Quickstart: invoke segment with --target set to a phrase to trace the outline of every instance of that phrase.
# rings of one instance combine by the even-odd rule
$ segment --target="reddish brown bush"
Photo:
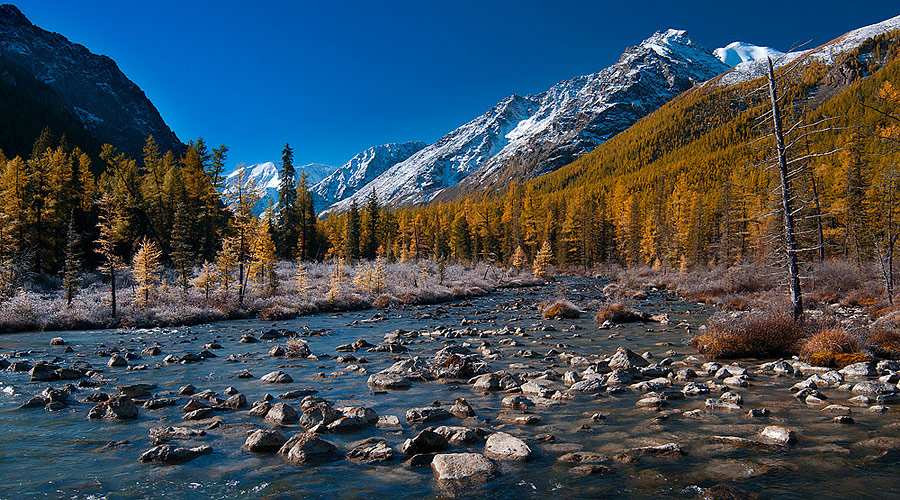
[[[764,311],[755,311],[735,316],[723,316],[715,317],[710,321],[706,331],[692,340],[691,344],[701,353],[712,358],[736,358],[753,357],[760,358],[788,356],[794,354],[803,335],[803,329],[801,324],[794,322],[789,312],[778,310],[768,310]]]
[[[900,332],[894,329],[881,327],[875,327],[869,334],[866,339],[867,346],[877,355],[881,357],[897,359],[900,355]]]
[[[866,355],[861,350],[861,345],[858,336],[841,326],[827,326],[814,332],[803,340],[799,353],[802,360],[817,366],[841,367],[866,359]]]
[[[598,323],[603,323],[607,321],[614,323],[626,323],[638,321],[645,319],[645,315],[621,303],[616,302],[602,306],[597,313],[595,318]]]
[[[541,304],[540,309],[545,319],[575,319],[581,317],[581,310],[569,301],[565,300],[558,300],[548,304]]]

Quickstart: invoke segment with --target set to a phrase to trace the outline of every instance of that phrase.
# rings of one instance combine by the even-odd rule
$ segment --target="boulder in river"
[[[88,416],[90,419],[119,420],[130,420],[137,419],[138,415],[138,410],[129,396],[122,395],[118,395],[98,404],[91,409]]]
[[[533,459],[533,453],[530,447],[522,440],[504,432],[498,432],[488,436],[485,445],[485,454],[492,458],[520,461],[527,461]]]
[[[481,487],[499,474],[493,462],[480,453],[449,453],[448,454],[436,454],[431,462],[431,466],[435,473],[439,485],[456,493],[470,489]]]
[[[345,456],[350,460],[365,463],[372,463],[390,461],[394,455],[393,449],[389,447],[384,439],[372,437],[352,444],[351,449]]]
[[[446,438],[435,432],[427,429],[421,431],[418,435],[405,441],[401,446],[401,450],[405,455],[410,456],[426,453],[431,453],[444,450],[449,446]]]
[[[246,440],[243,447],[249,451],[254,452],[277,452],[288,440],[277,431],[271,430],[259,429],[251,433]]]
[[[433,407],[428,407],[412,408],[406,412],[406,420],[410,423],[424,423],[444,420],[449,418],[453,415],[443,408],[431,406]]]
[[[292,436],[278,452],[286,457],[289,462],[300,465],[305,465],[321,463],[335,460],[340,457],[337,447],[333,444],[320,438],[315,434],[307,432]]]
[[[292,383],[293,379],[289,375],[282,371],[273,371],[261,377],[260,380],[264,382],[271,383]]]
[[[291,406],[280,402],[273,405],[270,410],[266,414],[265,419],[273,423],[280,425],[288,425],[296,423],[299,421],[299,417],[296,411]]]
[[[178,464],[190,461],[200,456],[212,453],[212,449],[208,446],[202,446],[190,448],[179,447],[167,444],[162,444],[150,449],[142,454],[139,459],[143,463],[169,464]]]
[[[409,379],[399,374],[393,373],[381,373],[371,374],[367,382],[370,387],[386,389],[407,389],[411,387],[411,383]]]
[[[619,347],[616,352],[611,358],[608,364],[609,368],[613,369],[632,370],[650,365],[645,358],[626,348]]]

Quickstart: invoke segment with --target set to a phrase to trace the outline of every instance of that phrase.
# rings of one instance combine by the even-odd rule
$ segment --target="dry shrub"
[[[558,300],[550,304],[541,304],[540,309],[542,311],[544,319],[575,319],[580,317],[581,311],[572,303],[566,300]]]
[[[614,323],[627,323],[643,320],[645,315],[619,302],[607,304],[601,307],[597,313],[595,318],[598,323],[603,323],[607,321]]]
[[[827,326],[816,330],[804,340],[799,352],[801,359],[816,366],[841,367],[864,360],[868,357],[861,351],[861,343],[859,337],[842,326]]]
[[[762,310],[731,316],[720,316],[712,318],[705,332],[693,339],[691,343],[700,353],[713,358],[740,358],[751,357],[760,358],[788,356],[794,354],[803,335],[802,325],[794,322],[790,313],[782,310]]]
[[[895,329],[876,327],[869,334],[866,339],[867,346],[879,357],[897,359],[900,355],[900,333]]]
[[[372,302],[372,306],[378,308],[389,308],[398,305],[400,301],[396,298],[388,295],[381,295]]]

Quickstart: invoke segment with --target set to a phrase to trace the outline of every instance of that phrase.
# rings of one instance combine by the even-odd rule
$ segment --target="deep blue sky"
[[[636,44],[661,28],[687,29],[695,40],[711,49],[739,40],[786,50],[811,39],[815,46],[857,27],[900,14],[900,6],[893,1],[807,1],[751,2],[663,1],[491,1],[487,0],[308,2],[206,0],[135,2],[128,0],[12,0],[33,23],[114,59],[125,74],[142,88],[183,142],[202,135],[210,145],[227,144],[231,149],[229,165],[280,159],[280,149],[287,140],[294,146],[296,162],[340,164],[367,147],[389,142],[415,140],[430,142],[485,111],[508,94],[539,93],[560,80],[597,71],[615,62],[625,47]]]

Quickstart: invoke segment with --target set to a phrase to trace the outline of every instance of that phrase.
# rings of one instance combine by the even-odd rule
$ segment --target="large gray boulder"
[[[526,461],[533,459],[533,453],[529,446],[522,440],[504,432],[499,432],[489,435],[485,444],[485,454],[492,458],[507,460]]]

